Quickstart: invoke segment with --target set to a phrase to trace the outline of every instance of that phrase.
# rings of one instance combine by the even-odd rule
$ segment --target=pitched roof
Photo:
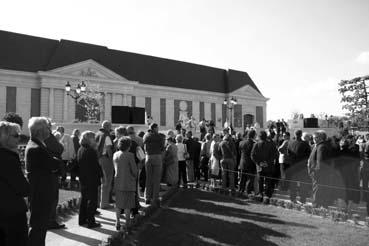
[[[54,40],[15,33],[0,30],[0,68],[7,69],[33,72],[50,70],[90,59],[92,59],[118,74],[130,80],[139,81],[140,83],[181,88],[227,93],[238,89],[246,85],[250,85],[260,92],[252,80],[246,72],[231,70],[226,70],[202,65],[156,57],[145,55],[110,49],[104,46],[90,44],[66,40]]]

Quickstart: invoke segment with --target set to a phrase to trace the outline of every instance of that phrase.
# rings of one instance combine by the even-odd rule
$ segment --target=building
[[[26,123],[30,117],[42,115],[51,117],[57,123],[70,123],[75,122],[78,115],[75,100],[67,95],[65,91],[65,86],[68,80],[73,88],[82,81],[86,82],[88,87],[93,87],[100,91],[103,99],[99,101],[100,107],[100,120],[111,119],[111,108],[115,105],[144,107],[147,114],[152,116],[154,121],[158,123],[161,129],[173,128],[179,119],[187,119],[192,116],[198,121],[204,118],[215,122],[217,129],[221,128],[227,119],[232,118],[233,125],[237,130],[241,130],[248,124],[257,122],[263,128],[266,117],[266,103],[268,98],[264,97],[247,73],[233,70],[227,70],[184,62],[138,54],[115,50],[102,46],[65,40],[54,40],[9,32],[0,30],[0,116],[7,112],[18,112]],[[222,102],[232,97],[237,98],[237,103],[231,110]]]

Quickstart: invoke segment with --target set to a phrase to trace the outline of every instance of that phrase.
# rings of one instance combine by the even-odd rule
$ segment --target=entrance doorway
[[[244,127],[243,125],[244,132],[247,127],[248,126],[253,126],[254,122],[254,116],[251,114],[245,114],[243,117]]]

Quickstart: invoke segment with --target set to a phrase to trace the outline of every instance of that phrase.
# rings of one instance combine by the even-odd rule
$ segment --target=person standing
[[[44,142],[49,136],[50,132],[48,124],[48,119],[44,117],[32,117],[29,121],[28,127],[29,129],[31,138],[27,145],[25,152],[25,160],[28,179],[30,183],[30,208],[31,212],[30,219],[29,246],[41,246],[45,245],[45,239],[50,219],[50,215],[54,209],[55,191],[57,188],[57,174],[59,167],[59,161],[49,153]]]
[[[210,150],[212,139],[212,138],[211,134],[207,133],[205,136],[205,142],[202,143],[201,148],[201,170],[203,174],[204,178],[204,181],[207,182],[208,180],[209,161],[211,156]]]
[[[0,154],[2,163],[0,166],[0,193],[2,197],[2,201],[0,204],[0,245],[9,246],[17,245],[18,246],[26,246],[28,241],[28,232],[27,217],[26,213],[28,209],[24,199],[23,198],[29,196],[30,188],[29,184],[23,174],[21,168],[21,164],[17,150],[17,148],[21,131],[20,126],[17,124],[4,121],[0,121]]]
[[[92,228],[99,227],[100,223],[96,222],[94,215],[96,211],[97,207],[98,199],[98,188],[101,183],[101,179],[103,176],[102,170],[99,164],[97,156],[96,148],[97,146],[95,138],[95,133],[91,131],[86,131],[82,133],[80,143],[81,146],[77,152],[77,161],[79,169],[79,175],[81,194],[81,200],[79,212],[79,225],[81,226],[87,224],[87,228]]]
[[[162,168],[162,153],[164,150],[164,143],[163,138],[159,135],[158,128],[158,124],[154,123],[150,125],[150,131],[146,133],[143,139],[144,147],[146,154],[145,164],[146,172],[146,182],[145,199],[146,204],[150,204],[152,202],[159,202],[158,197],[159,199],[160,184]]]
[[[55,183],[53,186],[55,190],[54,193],[53,208],[50,216],[50,220],[48,229],[61,229],[65,228],[65,224],[59,223],[57,221],[57,216],[56,209],[58,204],[59,198],[59,176],[64,177],[66,173],[65,165],[64,164],[61,156],[63,152],[64,148],[62,144],[60,142],[60,138],[59,139],[55,136],[59,135],[60,136],[60,133],[56,131],[52,135],[51,131],[52,127],[52,123],[50,118],[48,118],[48,128],[50,133],[48,138],[44,141],[47,149],[51,153],[53,157],[55,157],[59,164],[59,171],[55,174],[56,178],[54,179]]]
[[[110,203],[109,205],[110,199],[110,194],[112,187],[112,183],[114,170],[113,165],[112,159],[113,155],[113,142],[110,135],[111,128],[111,124],[109,121],[105,121],[102,123],[102,127],[96,134],[96,140],[97,144],[98,160],[103,172],[103,182],[101,186],[101,195],[100,208],[103,209],[111,208]]]
[[[114,153],[113,160],[115,170],[114,187],[116,195],[116,229],[119,231],[121,227],[120,222],[120,218],[121,210],[124,209],[125,216],[126,220],[126,228],[129,229],[130,225],[130,213],[132,208],[133,210],[136,206],[136,196],[137,184],[138,170],[134,154],[129,151],[132,141],[129,137],[121,137],[118,141],[118,146],[117,144],[118,151]]]
[[[74,147],[72,138],[67,134],[65,134],[65,130],[64,127],[60,126],[58,126],[55,130],[61,134],[61,138],[60,141],[62,144],[64,148],[61,157],[64,164],[64,169],[67,170],[67,166],[68,168],[70,166],[70,162],[75,158],[76,154]],[[67,178],[67,173],[65,173],[62,177],[61,181],[63,186],[66,187],[67,187],[66,176]]]
[[[326,145],[326,139],[327,139],[325,131],[316,131],[313,135],[314,144],[315,144],[309,157],[308,162],[308,174],[310,175],[312,182],[312,189],[313,195],[312,193],[313,206],[317,207],[321,206],[326,207],[329,205],[326,201],[325,192],[326,188],[318,186],[325,183],[324,180],[326,178],[324,175],[327,169],[328,163],[329,153],[329,149]]]
[[[308,188],[309,186],[305,183],[309,182],[307,174],[306,166],[311,150],[310,146],[307,142],[302,140],[302,130],[296,130],[294,134],[296,139],[290,141],[287,148],[287,155],[289,162],[289,166],[286,170],[286,180],[293,180],[300,181],[299,193],[300,197],[300,202],[305,204],[308,193]],[[296,201],[297,191],[297,182],[290,182],[289,185],[290,200],[294,202]]]
[[[255,140],[256,134],[255,130],[250,130],[247,134],[247,138],[240,142],[239,146],[239,150],[241,154],[240,163],[241,180],[240,183],[239,192],[244,193],[246,188],[246,192],[249,196],[253,190],[254,192],[254,182],[256,174],[256,166],[254,162],[252,161],[251,156],[251,152],[256,142]]]
[[[177,135],[176,137],[176,141],[178,165],[178,178],[179,176],[178,182],[178,186],[179,186],[182,179],[183,187],[183,188],[187,188],[187,183],[186,164],[186,160],[185,155],[187,151],[186,150],[186,146],[187,145],[183,144],[183,139],[182,135]]]
[[[278,157],[278,153],[275,143],[267,140],[267,133],[263,130],[259,132],[259,140],[253,147],[251,154],[251,159],[256,165],[258,182],[259,194],[262,199],[266,194],[267,198],[264,203],[269,203],[269,200],[272,196],[274,188],[274,183],[272,178],[274,173],[275,162]],[[266,189],[264,193],[264,185],[265,183]]]
[[[197,144],[195,142],[191,131],[189,131],[186,133],[186,137],[187,137],[183,142],[186,146],[187,151],[189,155],[189,157],[186,161],[187,173],[187,181],[190,182],[194,182],[194,163],[196,158],[198,163],[200,157],[199,155],[195,155],[195,149]],[[201,149],[201,144],[200,146],[200,151]]]
[[[72,161],[71,165],[69,169],[71,174],[71,188],[78,188],[79,186],[77,180],[76,182],[76,178],[78,174],[78,168],[76,159],[76,155],[75,157]],[[80,147],[80,143],[79,145],[80,139],[79,140],[80,135],[80,131],[78,129],[74,129],[72,132],[71,138],[72,140],[75,153],[77,154],[78,151]]]
[[[168,136],[167,140],[167,144],[164,157],[163,164],[164,162],[166,167],[165,170],[164,179],[168,186],[174,186],[178,184],[178,175],[179,171],[178,170],[178,164],[177,147],[175,144],[175,139],[172,137]]]
[[[366,203],[367,210],[367,214],[369,217],[369,134],[366,134],[365,139],[366,137],[366,142],[364,148],[364,159],[360,167],[360,176],[362,181],[363,199]]]
[[[223,137],[223,139],[219,145],[220,150],[222,157],[220,163],[222,170],[222,188],[224,189],[228,188],[232,191],[236,190],[235,189],[235,186],[234,171],[236,163],[236,152],[234,148],[232,142],[231,135],[227,134]]]

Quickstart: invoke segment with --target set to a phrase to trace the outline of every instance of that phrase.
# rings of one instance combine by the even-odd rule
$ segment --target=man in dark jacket
[[[28,211],[24,198],[28,196],[30,191],[30,187],[21,170],[21,164],[17,150],[20,133],[20,128],[18,124],[0,121],[0,154],[1,158],[0,173],[0,193],[2,197],[0,204],[0,245],[9,246],[17,245],[18,246],[27,246],[28,234],[27,217],[26,212]]]
[[[267,133],[262,130],[259,134],[259,140],[254,146],[251,152],[251,159],[256,165],[257,172],[258,176],[259,190],[259,194],[262,198],[265,194],[267,197],[266,203],[269,203],[269,199],[270,199],[273,193],[274,187],[274,181],[269,177],[273,177],[274,170],[275,166],[275,162],[278,157],[278,153],[275,143],[267,140]],[[266,188],[264,193],[264,185],[265,183]]]
[[[44,141],[49,137],[50,133],[48,125],[48,120],[44,117],[32,117],[29,121],[29,128],[31,139],[28,143],[25,152],[25,162],[31,189],[30,198],[30,206],[31,210],[30,223],[31,229],[29,233],[29,245],[36,246],[41,246],[45,245],[45,239],[50,219],[50,215],[54,209],[55,193],[57,181],[57,174],[59,167],[59,162],[50,153],[47,149]]]
[[[326,142],[327,137],[325,131],[318,131],[314,133],[313,138],[315,144],[311,153],[308,160],[308,173],[312,180],[312,184],[313,192],[312,196],[313,200],[313,206],[316,207],[322,206],[324,207],[328,207],[326,194],[325,193],[326,187],[319,187],[319,185],[326,183],[324,179],[328,178],[323,175],[326,171],[328,166],[329,153],[329,149]]]
[[[65,227],[65,224],[59,224],[56,219],[56,208],[58,204],[59,196],[59,175],[63,177],[66,173],[65,166],[61,158],[61,154],[63,153],[64,148],[63,146],[56,138],[51,132],[51,128],[52,126],[51,121],[52,120],[48,119],[48,128],[50,133],[48,138],[44,141],[47,149],[51,153],[53,157],[57,158],[59,161],[59,172],[55,175],[58,176],[54,180],[56,183],[52,186],[55,188],[54,195],[55,195],[54,200],[52,206],[54,207],[50,216],[49,228],[47,229],[61,229]]]
[[[199,152],[198,154],[197,152],[195,156],[196,148],[196,145],[198,148],[198,146],[194,140],[191,131],[188,131],[186,134],[186,138],[183,142],[186,146],[187,152],[188,152],[190,157],[188,158],[190,159],[186,160],[187,172],[187,176],[188,182],[193,182],[195,178],[194,177],[194,162],[199,163],[200,159]],[[200,149],[201,151],[201,147],[200,145]]]
[[[114,170],[112,158],[113,158],[113,142],[110,136],[111,127],[111,123],[108,121],[104,121],[102,124],[102,128],[96,133],[97,151],[98,153],[99,163],[102,169],[104,177],[103,182],[101,186],[101,197],[100,208],[104,209],[111,208],[110,203],[109,205],[110,199],[110,194],[112,187],[112,185]]]
[[[143,139],[144,147],[146,154],[145,166],[146,170],[146,185],[145,196],[146,204],[153,202],[159,203],[159,199],[160,183],[162,168],[162,153],[164,150],[164,140],[158,132],[158,124],[154,123],[150,125],[150,130],[145,135]]]
[[[311,150],[311,149],[308,143],[302,140],[302,130],[296,130],[294,134],[295,134],[295,139],[289,142],[287,149],[287,158],[290,166],[286,170],[286,180],[294,180],[304,182],[304,183],[309,182],[307,172],[306,166]],[[308,190],[308,186],[306,184],[300,183],[300,188],[299,192],[300,196],[300,202],[305,203],[307,195]],[[295,202],[297,194],[297,182],[289,182],[290,197],[291,201]]]
[[[254,145],[256,143],[255,138],[256,134],[255,130],[250,130],[247,135],[247,138],[240,142],[239,146],[239,150],[241,154],[240,160],[240,164],[239,168],[241,172],[241,178],[239,190],[241,193],[245,192],[245,185],[246,187],[246,191],[248,195],[253,191],[254,191],[254,182],[256,174],[256,166],[254,162],[252,161],[251,156],[251,152]]]
[[[222,157],[220,161],[220,163],[222,170],[222,187],[223,189],[228,188],[232,190],[232,192],[235,188],[235,186],[234,171],[236,163],[236,151],[232,142],[231,135],[227,134],[222,138],[224,139],[220,142],[219,147]]]
[[[81,201],[79,215],[79,225],[87,224],[89,228],[99,227],[101,225],[95,221],[94,215],[97,208],[98,198],[98,187],[101,183],[101,179],[103,175],[101,168],[98,162],[97,153],[95,149],[96,144],[94,132],[87,131],[82,134],[81,145],[77,153],[77,162],[80,170],[79,175],[81,190]]]

